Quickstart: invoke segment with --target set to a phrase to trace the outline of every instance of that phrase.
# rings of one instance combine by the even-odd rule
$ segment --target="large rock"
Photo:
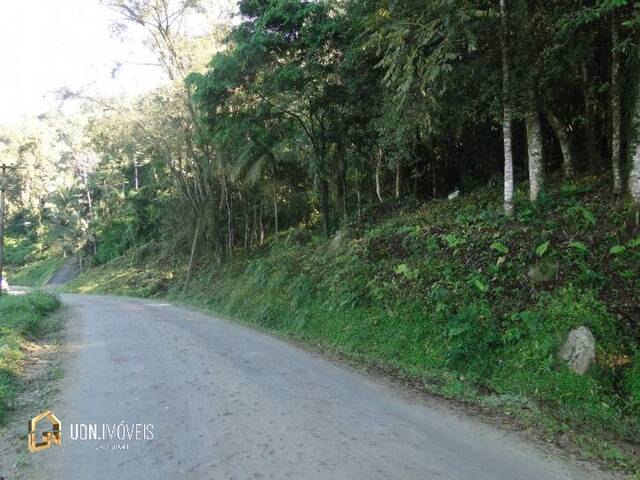
[[[527,275],[533,283],[540,283],[549,282],[555,279],[559,269],[558,263],[546,258],[542,258],[530,264],[528,267]]]
[[[328,246],[328,253],[335,255],[342,253],[348,245],[349,240],[348,235],[348,231],[343,229],[336,232],[335,236],[333,237]]]
[[[595,341],[592,333],[585,325],[571,330],[560,352],[560,358],[566,361],[568,365],[575,373],[584,374],[589,368],[595,360]]]

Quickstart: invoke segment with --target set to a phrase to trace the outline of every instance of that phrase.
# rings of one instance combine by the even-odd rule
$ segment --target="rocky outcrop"
[[[595,360],[595,341],[592,333],[585,325],[571,330],[560,352],[560,358],[566,361],[568,365],[575,373],[584,374],[589,368]]]

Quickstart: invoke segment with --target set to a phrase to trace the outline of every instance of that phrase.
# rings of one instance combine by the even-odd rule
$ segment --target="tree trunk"
[[[278,214],[278,210],[277,193],[274,185],[273,198],[274,220],[274,224],[275,234],[277,237],[277,235],[279,231]]]
[[[628,189],[636,208],[636,226],[639,226],[640,206],[640,90],[636,89],[631,129],[631,134],[629,138],[629,150],[632,154],[631,163],[632,163],[629,175],[628,184]]]
[[[359,172],[357,168],[355,171],[355,190],[357,202],[357,212],[358,218],[361,218],[362,214],[362,210],[361,189],[359,176]]]
[[[139,174],[137,161],[134,160],[134,182],[135,190],[138,191],[139,189]]]
[[[329,182],[325,179],[320,179],[321,205],[323,217],[323,227],[325,235],[328,237],[330,232],[330,212],[329,189]]]
[[[611,57],[611,95],[610,99],[611,107],[611,154],[613,185],[613,191],[614,195],[618,196],[622,194],[623,186],[621,160],[621,108],[619,79],[620,75],[620,55],[618,51],[619,37],[619,31],[618,18],[614,10],[611,15],[611,40],[612,44]]]
[[[395,196],[396,200],[399,200],[401,196],[401,184],[402,180],[401,177],[402,171],[402,167],[400,161],[396,161],[395,190]]]
[[[640,212],[640,142],[636,141],[635,149],[633,149],[632,166],[629,176],[629,191],[636,207],[636,226],[640,226],[638,216]],[[638,118],[638,123],[640,123],[640,118]]]
[[[564,177],[567,179],[572,177],[574,173],[572,156],[569,136],[561,121],[550,108],[545,108],[545,115],[557,138],[558,138],[563,156],[562,168]]]
[[[260,231],[259,244],[263,246],[265,234],[263,221],[262,210],[262,203],[260,203],[259,214],[259,227]]]
[[[587,62],[583,60],[581,67],[584,86],[585,108],[585,131],[588,167],[593,169],[596,163],[595,156],[596,150],[593,111],[594,113],[592,93],[590,89],[590,79]]]
[[[193,266],[195,259],[195,255],[197,247],[197,242],[199,237],[200,231],[200,223],[199,218],[196,222],[196,228],[194,234],[188,267],[187,274],[183,290],[183,293],[186,293],[191,279],[193,270]]]
[[[279,232],[278,204],[277,199],[277,187],[276,183],[275,164],[275,160],[272,163],[272,176],[273,198],[274,222],[275,237]]]
[[[2,165],[1,170],[2,179],[0,177],[0,284],[4,276],[4,256],[5,248],[4,250],[5,234],[5,196],[6,168]],[[0,296],[2,295],[2,291],[0,287]]]
[[[380,202],[383,203],[382,191],[380,177],[380,172],[382,164],[382,148],[380,148],[378,154],[375,171],[375,176],[376,194]]]
[[[529,180],[530,184],[529,193],[530,202],[536,202],[542,189],[544,173],[543,164],[542,138],[539,114],[536,106],[534,90],[529,90],[529,97],[525,117],[527,136],[528,158]]]
[[[86,192],[86,194],[88,209],[89,216],[93,221],[93,206],[91,194],[90,189],[88,183],[87,174],[85,170],[83,170],[83,180]]]
[[[227,223],[227,232],[228,254],[229,258],[233,258],[233,222],[231,200],[229,197],[228,188],[225,191],[225,200],[227,211],[228,218]]]
[[[437,158],[432,159],[431,167],[432,192],[432,198],[437,198],[437,187],[436,166]]]
[[[257,243],[258,239],[258,231],[257,224],[258,220],[257,207],[255,203],[254,202],[253,209],[253,219],[251,231],[250,241],[250,245],[252,248],[254,244]]]
[[[250,232],[249,224],[250,220],[249,221],[250,215],[249,206],[248,204],[244,214],[245,222],[244,235],[244,239],[243,246],[244,244],[244,249],[247,250],[249,246]]]
[[[508,37],[509,37],[509,29],[507,0],[500,0],[500,5],[502,28],[501,43],[503,84],[502,87],[503,119],[502,130],[503,128],[504,162],[504,214],[509,217],[513,215],[514,207],[513,201],[514,193],[513,159],[512,144],[512,112],[510,98],[510,65]]]
[[[345,150],[342,142],[339,142],[337,148],[338,153],[337,186],[338,207],[340,210],[340,215],[342,219],[346,219],[348,214],[347,205],[347,160]]]

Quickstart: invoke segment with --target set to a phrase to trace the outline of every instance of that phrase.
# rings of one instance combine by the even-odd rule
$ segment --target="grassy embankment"
[[[21,390],[24,384],[19,380],[25,358],[24,345],[30,341],[37,341],[57,330],[60,325],[59,319],[50,316],[60,305],[57,297],[48,293],[37,292],[18,296],[3,295],[0,299],[0,424],[4,422],[13,406],[17,395]]]
[[[143,245],[110,263],[86,273],[69,285],[69,290],[170,298],[184,301],[344,355],[363,364],[377,366],[420,385],[429,392],[487,406],[564,443],[579,446],[582,452],[605,460],[614,465],[637,469],[640,462],[629,446],[640,444],[640,239],[636,230],[629,228],[629,211],[621,202],[611,200],[606,178],[586,177],[569,186],[551,188],[539,207],[530,206],[520,195],[515,219],[507,220],[501,215],[498,188],[477,192],[454,200],[370,211],[328,241],[308,226],[288,231],[260,251],[221,267],[202,264],[186,296],[182,294],[185,261],[162,251],[161,245]],[[597,361],[585,375],[573,374],[556,355],[569,330],[582,325],[591,328],[597,342]]]
[[[44,286],[64,262],[61,251],[54,249],[46,249],[39,242],[35,242],[26,237],[8,236],[5,240],[5,270],[9,284],[14,285],[37,287]]]

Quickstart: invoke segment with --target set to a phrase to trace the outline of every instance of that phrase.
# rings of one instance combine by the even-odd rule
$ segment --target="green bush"
[[[635,415],[640,415],[640,353],[636,353],[632,366],[625,375],[625,386],[630,398],[630,408],[635,411]]]
[[[9,236],[5,238],[5,244],[4,259],[5,265],[16,266],[22,266],[33,257],[34,253],[38,250],[38,246],[32,240],[27,237],[13,237]]]
[[[98,244],[97,253],[94,260],[97,265],[106,263],[120,256],[130,247],[135,244],[136,236],[136,232],[135,219],[130,216],[113,220],[104,227],[99,236],[100,240]]]
[[[443,343],[446,347],[445,356],[447,366],[463,372],[477,380],[486,378],[494,367],[494,357],[499,338],[498,329],[490,308],[487,302],[483,301],[465,305],[449,318],[443,337]]]

